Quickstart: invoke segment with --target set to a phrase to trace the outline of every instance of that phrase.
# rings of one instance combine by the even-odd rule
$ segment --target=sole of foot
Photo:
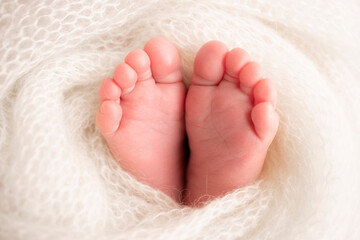
[[[153,38],[145,45],[144,50],[138,49],[132,51],[125,57],[125,62],[118,65],[115,70],[112,78],[105,78],[100,86],[99,97],[100,107],[96,119],[97,126],[104,137],[115,159],[119,161],[122,168],[130,173],[140,181],[162,191],[179,202],[184,183],[183,171],[184,153],[183,144],[185,133],[184,110],[186,90],[182,77],[178,52],[173,44],[165,38]]]
[[[278,129],[279,118],[275,110],[276,100],[276,91],[272,81],[262,78],[262,71],[259,64],[250,60],[248,53],[238,47],[228,52],[226,45],[218,41],[209,41],[198,51],[194,64],[194,71],[186,100],[186,127],[189,141],[190,153],[190,158],[186,174],[187,178],[186,193],[184,200],[186,204],[199,206],[211,199],[222,195],[235,189],[249,184],[255,181],[260,175],[267,151]]]

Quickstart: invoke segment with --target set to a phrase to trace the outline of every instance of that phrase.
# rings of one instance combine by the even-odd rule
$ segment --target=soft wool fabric
[[[358,1],[241,0],[237,1],[122,0],[81,0],[73,1],[51,0],[26,1],[2,0],[0,6],[0,239],[94,239],[98,240],[127,239],[325,239],[360,239],[360,82],[359,78],[360,6]],[[95,115],[98,108],[97,95],[102,78],[112,75],[113,70],[133,48],[142,48],[149,39],[157,36],[167,37],[175,43],[181,55],[185,79],[188,84],[196,51],[208,40],[217,39],[226,43],[230,48],[238,46],[247,50],[253,58],[263,66],[265,75],[275,82],[278,92],[278,109],[281,119],[279,131],[269,151],[261,179],[252,185],[236,190],[200,209],[194,209],[177,204],[163,194],[138,182],[125,172],[112,157],[95,124]]]

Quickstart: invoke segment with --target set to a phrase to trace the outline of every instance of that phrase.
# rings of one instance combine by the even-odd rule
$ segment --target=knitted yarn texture
[[[358,1],[234,0],[219,1],[213,0],[78,0],[74,1],[48,0],[25,1],[19,0],[0,0],[0,240],[59,239],[94,239],[98,240],[127,239],[296,239],[353,240],[360,239],[360,93],[360,21],[359,17],[360,5]],[[111,76],[115,66],[121,62],[129,51],[142,47],[151,37],[164,36],[173,41],[180,53],[185,83],[189,81],[196,52],[205,42],[215,39],[221,40],[231,48],[241,47],[263,66],[265,76],[273,80],[278,91],[279,132],[269,150],[261,179],[252,185],[237,189],[199,209],[179,205],[160,192],[140,183],[124,171],[112,157],[103,138],[95,125],[95,115],[98,108],[97,96],[101,80],[107,76]]]

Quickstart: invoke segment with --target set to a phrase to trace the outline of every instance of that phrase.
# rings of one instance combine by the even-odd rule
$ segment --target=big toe
[[[178,52],[176,48],[170,41],[166,39],[161,37],[157,37],[152,39],[148,41],[144,48],[144,50],[148,55],[150,59],[152,75],[156,82],[163,83],[171,83],[178,82],[182,81],[182,77],[180,65],[180,60]]]
[[[216,85],[220,82],[224,75],[225,67],[225,60],[228,50],[225,44],[219,41],[214,40],[209,42],[208,42],[201,47],[196,56],[194,63],[194,72],[191,81],[192,84],[199,85]]]

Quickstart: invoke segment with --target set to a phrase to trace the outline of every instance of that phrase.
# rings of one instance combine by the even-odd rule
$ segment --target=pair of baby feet
[[[270,80],[262,78],[260,66],[255,62],[250,61],[249,55],[242,49],[236,48],[229,51],[225,45],[218,41],[209,41],[198,51],[194,64],[194,71],[188,91],[183,82],[179,55],[173,44],[165,38],[153,38],[146,44],[144,50],[134,50],[127,55],[125,62],[117,65],[112,78],[104,78],[99,93],[100,108],[97,114],[97,126],[106,140],[113,155],[125,170],[129,172],[139,180],[167,194],[177,201],[182,201],[187,205],[198,206],[212,198],[219,196],[256,180],[261,172],[267,150],[275,135],[278,127],[278,116],[275,111],[276,91]],[[187,132],[190,154],[189,161],[186,165],[184,144],[185,132]]]

